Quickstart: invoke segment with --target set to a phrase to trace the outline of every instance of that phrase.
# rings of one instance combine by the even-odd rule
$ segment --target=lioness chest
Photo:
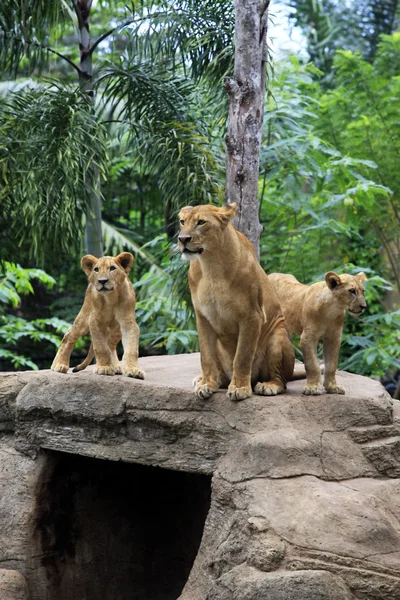
[[[207,281],[200,281],[193,295],[193,302],[195,307],[207,320],[211,325],[215,332],[220,336],[233,335],[237,334],[238,328],[238,316],[234,299],[230,295],[223,283],[213,282],[212,287]]]

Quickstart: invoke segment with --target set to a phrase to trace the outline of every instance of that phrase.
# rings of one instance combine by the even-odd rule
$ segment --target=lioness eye
[[[355,294],[356,292],[357,291],[353,288],[349,290],[350,293]]]
[[[108,270],[112,271],[116,269],[116,267],[114,266],[110,266],[110,269]]]
[[[184,220],[181,219],[180,222],[181,225],[184,225]]]
[[[97,268],[96,266],[94,269],[95,272],[98,272],[99,270],[98,266]]]
[[[198,226],[203,225],[207,222],[204,220],[198,220],[197,224]]]

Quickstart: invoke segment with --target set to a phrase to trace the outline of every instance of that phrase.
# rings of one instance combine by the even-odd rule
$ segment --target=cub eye
[[[99,272],[99,267],[95,267],[93,270],[96,272]]]
[[[204,225],[206,222],[205,220],[198,220],[197,225],[198,226]]]
[[[108,270],[113,271],[117,268],[114,266],[110,266],[110,269]]]
[[[180,221],[181,226],[182,224],[183,226],[185,222],[182,218]]]
[[[353,288],[352,288],[348,291],[352,294],[355,294],[356,292],[357,291]]]

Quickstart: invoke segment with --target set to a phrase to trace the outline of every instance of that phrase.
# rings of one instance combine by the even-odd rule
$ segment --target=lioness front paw
[[[303,389],[302,393],[305,395],[320,395],[324,392],[323,388],[321,384],[306,384]]]
[[[207,399],[211,397],[213,393],[218,390],[218,385],[211,382],[204,381],[203,376],[197,376],[193,381],[195,393],[200,399]]]
[[[143,380],[145,379],[145,373],[142,369],[137,366],[127,367],[129,366],[123,366],[122,369],[122,374],[125,376]]]
[[[345,388],[342,386],[337,384],[333,384],[327,385],[329,384],[324,384],[325,389],[327,393],[334,394],[340,394],[344,395],[345,393]]]
[[[228,388],[227,396],[230,400],[237,401],[243,400],[252,396],[252,390],[251,386],[238,387],[235,385],[231,383]]]
[[[51,370],[61,373],[67,373],[69,369],[69,365],[60,363],[56,364],[54,364],[51,366]]]
[[[276,395],[283,392],[283,386],[272,382],[258,382],[254,388],[254,393],[258,395],[267,396],[271,396]]]
[[[95,370],[94,368],[94,373],[101,375],[106,375],[110,376],[115,374],[115,368],[111,365],[106,366],[102,366],[96,365]]]

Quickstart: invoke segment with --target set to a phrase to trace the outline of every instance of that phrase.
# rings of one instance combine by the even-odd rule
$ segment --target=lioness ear
[[[125,271],[128,274],[131,269],[133,264],[134,258],[132,254],[128,252],[123,252],[118,255],[115,259],[115,260]]]
[[[364,272],[359,272],[355,277],[361,282],[367,281],[368,279]]]
[[[220,208],[219,211],[218,215],[223,222],[227,224],[236,214],[237,212],[237,204],[235,203],[231,203],[233,204],[228,204]]]
[[[325,281],[328,287],[332,290],[338,286],[342,284],[340,277],[337,273],[333,272],[327,272],[325,276]]]
[[[94,265],[98,260],[97,258],[92,255],[85,255],[81,260],[81,264],[82,268],[86,275],[89,275]]]

